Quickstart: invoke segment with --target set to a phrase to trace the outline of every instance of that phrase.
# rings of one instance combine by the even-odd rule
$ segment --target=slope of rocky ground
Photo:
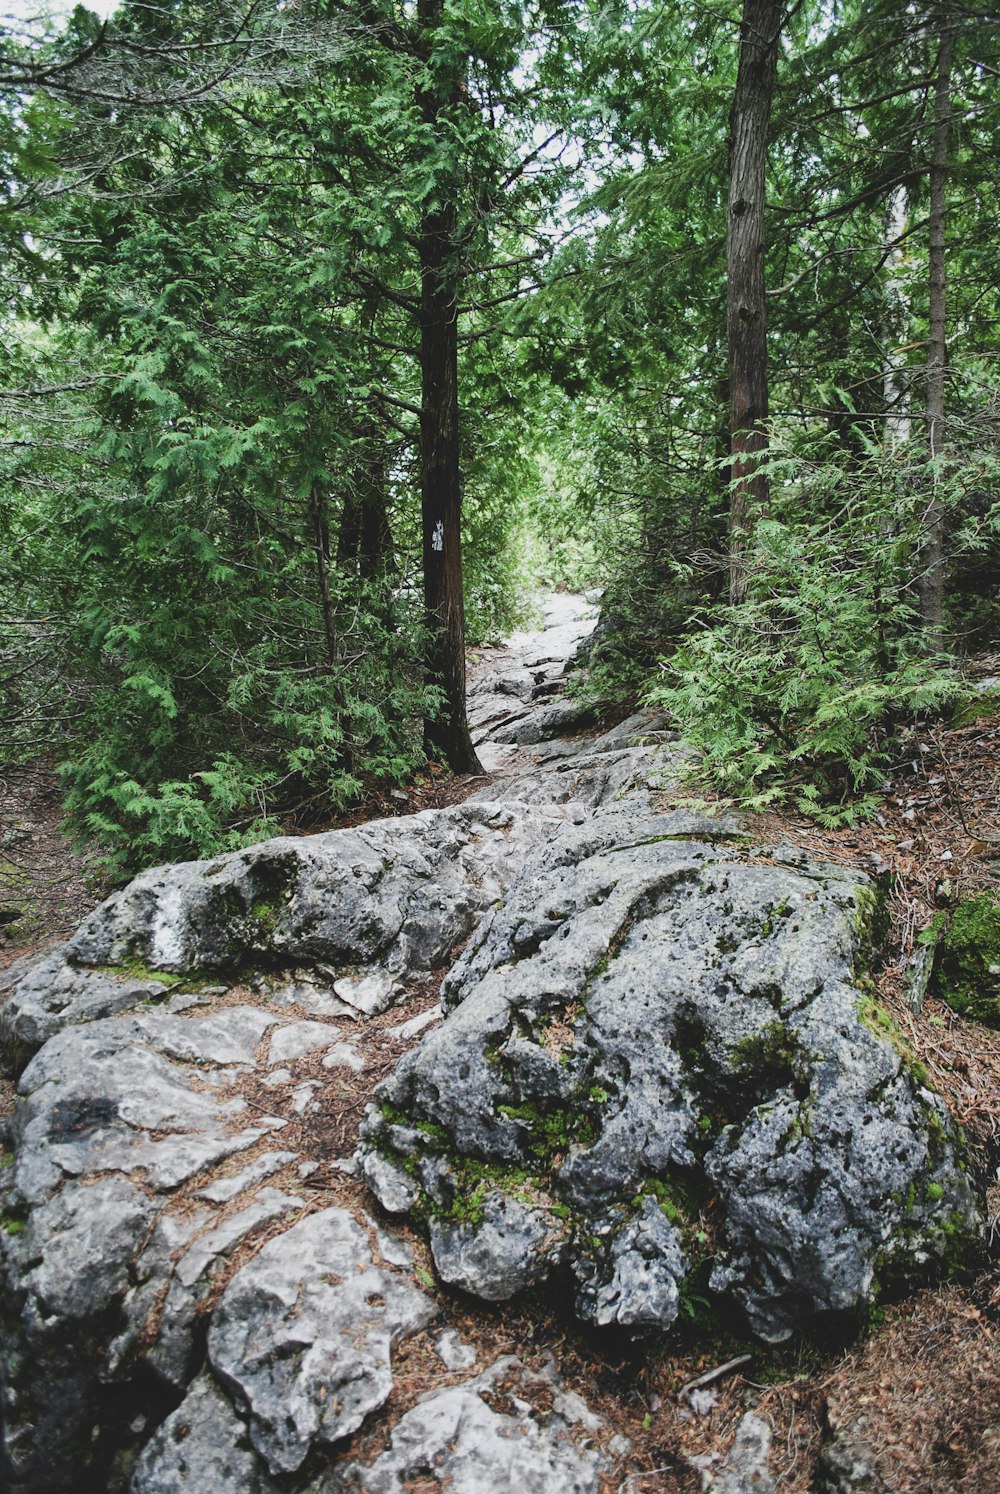
[[[990,1160],[985,1118],[973,1135],[973,1167],[908,1038],[853,981],[869,966],[877,888],[837,842],[797,850],[779,825],[747,826],[675,807],[682,758],[662,722],[644,714],[603,732],[561,688],[566,659],[593,622],[577,598],[553,597],[542,629],[479,661],[470,710],[487,776],[465,802],[145,874],[94,912],[70,940],[20,977],[0,1019],[6,1062],[19,1079],[2,1173],[4,1329],[0,1358],[6,1482],[14,1490],[484,1491],[821,1489],[958,1490],[989,1487],[1000,1422],[992,1277],[974,1266],[991,1229],[978,1198]],[[958,1268],[961,1284],[920,1291],[921,1280]]]

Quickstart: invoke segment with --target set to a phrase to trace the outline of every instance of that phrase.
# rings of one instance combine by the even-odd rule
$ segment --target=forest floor
[[[558,1316],[549,1295],[492,1310],[456,1295],[448,1315],[463,1337],[487,1352],[511,1352],[538,1366],[556,1348],[563,1371],[592,1408],[631,1441],[631,1452],[605,1478],[607,1494],[698,1494],[702,1482],[692,1458],[711,1468],[749,1407],[773,1427],[771,1468],[782,1494],[812,1494],[820,1445],[831,1426],[862,1437],[877,1466],[881,1489],[897,1494],[981,1494],[1000,1483],[1000,1034],[958,1017],[933,997],[916,1013],[906,997],[917,935],[954,896],[1000,888],[1000,714],[985,714],[960,725],[927,722],[901,738],[898,765],[878,816],[868,824],[829,832],[787,811],[754,817],[754,831],[803,846],[814,856],[887,878],[891,919],[873,976],[880,1000],[967,1134],[975,1167],[987,1188],[989,1258],[963,1277],[879,1306],[860,1338],[849,1344],[802,1339],[776,1352],[739,1339],[728,1325],[685,1324],[675,1341],[649,1346],[593,1339]],[[72,931],[106,891],[88,858],[71,852],[62,836],[57,780],[38,765],[0,780],[0,997],[26,962]],[[349,822],[459,802],[484,782],[432,773],[344,819]],[[409,1379],[401,1362],[399,1388],[417,1397],[439,1371],[414,1341]],[[692,1397],[690,1383],[733,1359],[742,1361]],[[696,784],[663,799],[663,808],[701,792]],[[0,1085],[0,1114],[13,1103],[13,1089]]]

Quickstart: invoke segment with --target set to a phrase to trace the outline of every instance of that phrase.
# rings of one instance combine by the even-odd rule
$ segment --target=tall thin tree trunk
[[[894,344],[910,342],[910,302],[902,271],[905,255],[901,241],[905,232],[908,214],[908,193],[905,185],[900,185],[894,191],[890,201],[886,222],[886,267],[884,336],[885,350],[883,361],[883,394],[888,417],[886,424],[886,446],[890,451],[907,447],[911,434],[910,398],[905,356],[894,348]]]
[[[310,491],[309,510],[312,524],[326,648],[326,662],[329,668],[335,665],[339,657],[339,640],[336,628],[329,576],[330,542],[325,510],[325,504],[318,481],[314,481]]]
[[[460,285],[460,250],[456,243],[457,213],[454,198],[424,211],[419,230],[419,254],[421,275],[420,356],[422,383],[420,439],[425,624],[428,638],[425,678],[443,692],[444,707],[437,719],[424,721],[424,744],[429,756],[443,757],[454,772],[482,772],[471,739],[466,708],[465,631],[461,544],[462,485],[460,463],[458,377],[458,296]],[[458,75],[442,80],[441,71],[428,68],[430,80],[418,95],[423,120],[436,134],[442,111],[462,102],[462,79]],[[418,0],[418,19],[430,51],[441,19],[442,0]]]
[[[387,509],[385,460],[383,446],[373,422],[367,421],[361,428],[361,455],[354,472],[352,483],[345,496],[338,533],[337,565],[344,572],[357,573],[363,581],[372,581],[379,575],[389,555],[392,539]]]
[[[922,550],[919,592],[921,621],[932,647],[940,649],[944,592],[945,508],[940,494],[942,478],[937,460],[944,449],[946,348],[946,187],[949,158],[949,135],[951,108],[951,80],[954,51],[953,17],[948,9],[942,13],[936,78],[934,128],[930,178],[929,261],[929,331],[927,353],[927,412],[929,452],[932,461],[930,494],[925,517],[925,542]]]
[[[340,722],[344,744],[339,755],[339,764],[349,772],[353,771],[355,760],[352,723],[346,708],[343,688],[339,674],[342,651],[330,581],[330,540],[325,501],[319,482],[314,480],[310,491],[309,510],[312,523],[324,629],[326,666],[331,679],[331,700]]]
[[[373,454],[366,473],[367,485],[362,509],[358,556],[360,577],[366,581],[375,580],[381,573],[389,557],[392,544],[392,534],[389,522],[386,498],[386,472],[384,462]]]
[[[754,523],[768,508],[769,486],[760,464],[767,449],[768,385],[764,269],[765,174],[768,130],[775,83],[778,46],[783,10],[781,0],[744,0],[738,77],[730,115],[727,226],[727,335],[729,355],[731,484],[730,491],[730,595],[733,602],[743,601],[747,590],[746,554]]]

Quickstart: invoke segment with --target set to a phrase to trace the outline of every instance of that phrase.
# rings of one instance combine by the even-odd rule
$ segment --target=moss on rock
[[[931,990],[959,1014],[995,1027],[1000,1027],[1000,904],[991,896],[984,894],[962,901],[954,911],[938,943],[931,983]]]

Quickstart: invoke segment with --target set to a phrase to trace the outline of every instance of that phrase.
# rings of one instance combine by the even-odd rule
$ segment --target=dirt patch
[[[986,1276],[969,1291],[952,1286],[926,1293],[889,1313],[882,1328],[870,1340],[850,1352],[823,1383],[831,1423],[849,1433],[858,1428],[886,1484],[899,1494],[979,1494],[996,1486],[1000,1464],[1000,1328],[988,1302],[994,1283]]]
[[[71,934],[90,910],[107,894],[93,857],[74,852],[63,833],[59,783],[54,771],[47,764],[35,763],[25,767],[5,767],[0,782],[0,971],[25,953],[39,954],[41,947]]]

